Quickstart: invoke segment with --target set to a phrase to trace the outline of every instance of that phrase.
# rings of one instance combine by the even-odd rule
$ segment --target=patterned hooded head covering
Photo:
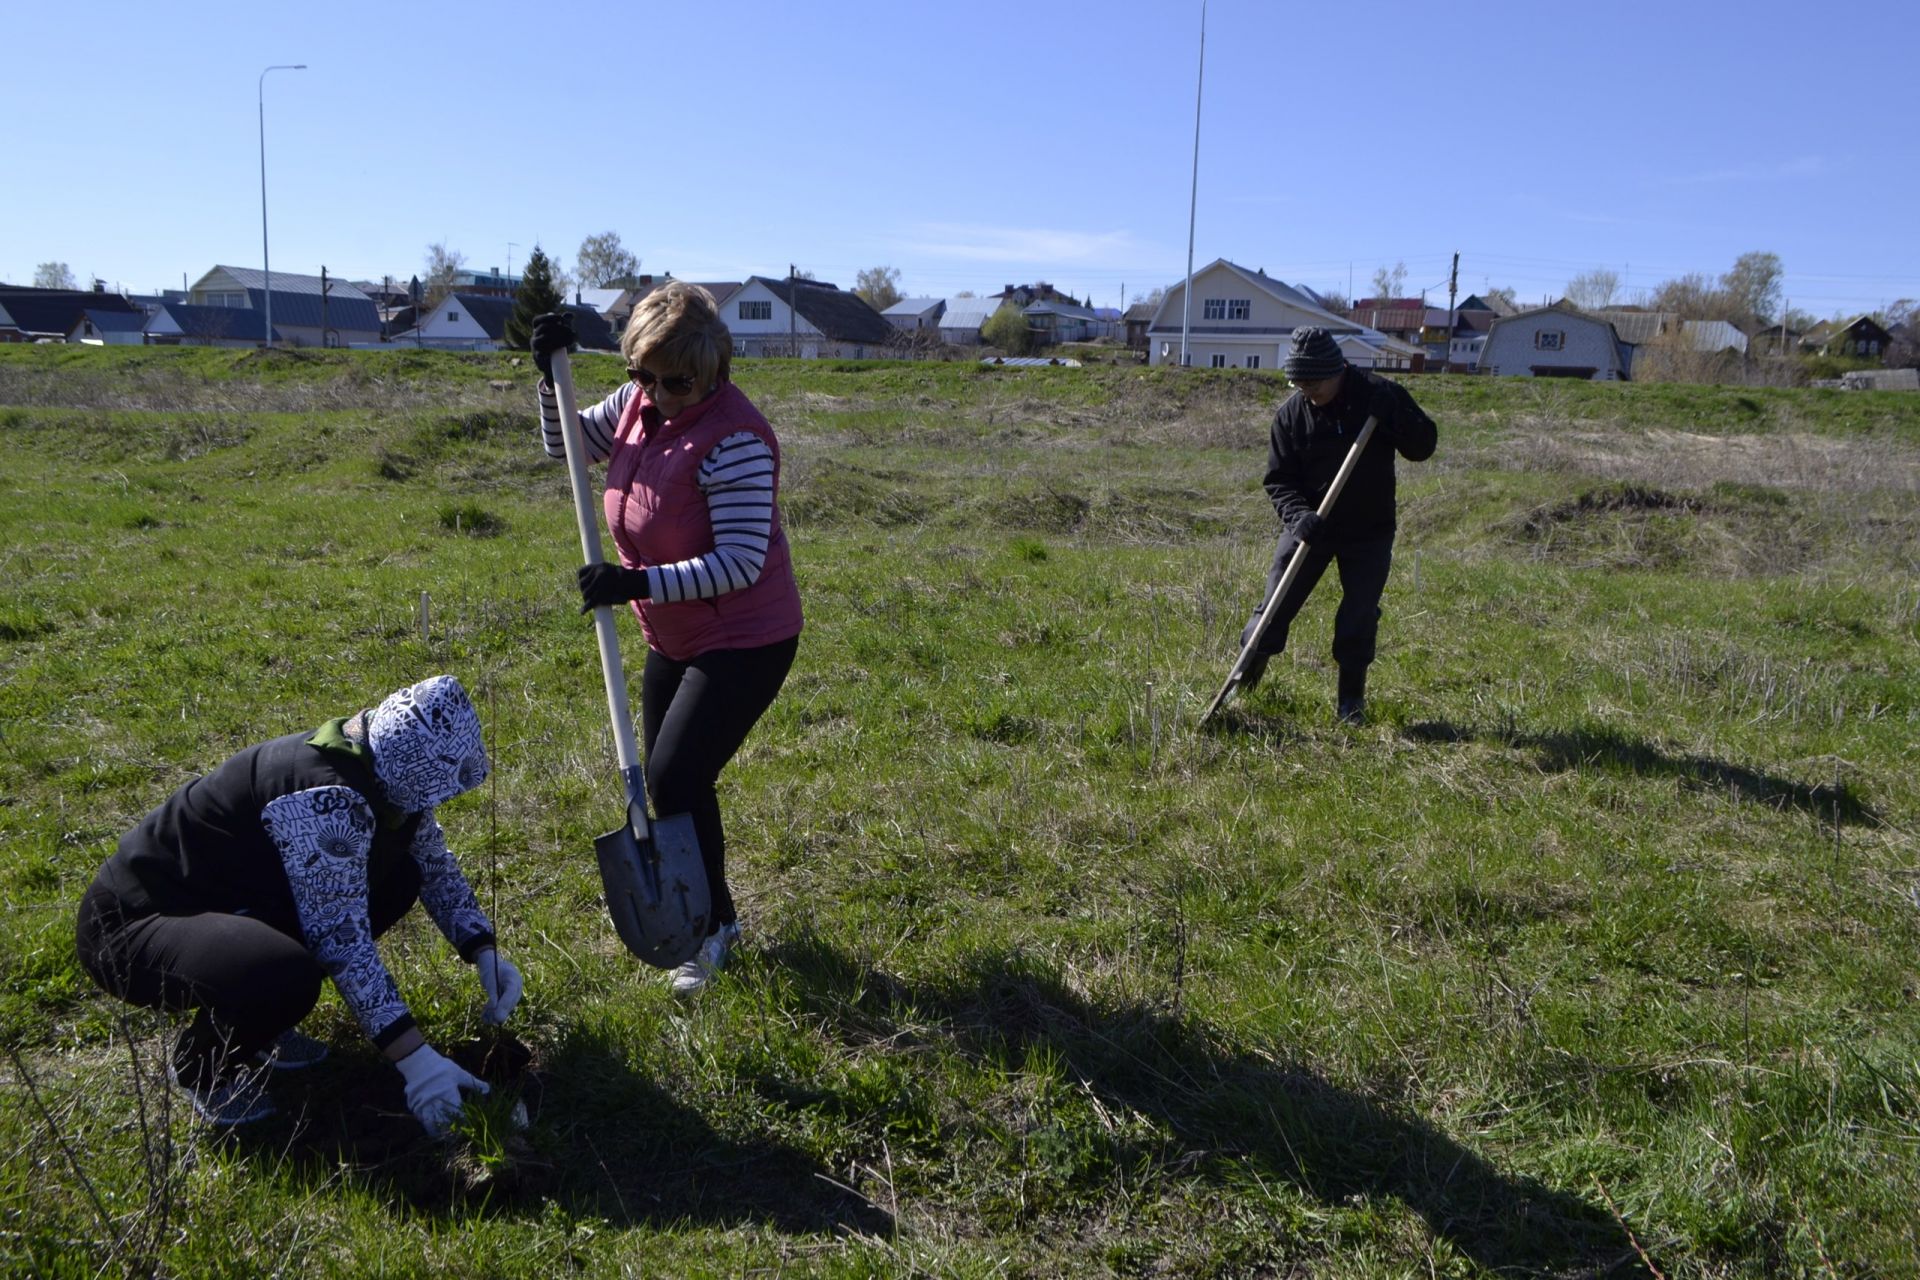
[[[389,695],[367,718],[368,745],[373,754],[374,770],[390,805],[406,813],[421,813],[480,785],[490,773],[480,723],[468,694],[456,678],[440,674]]]

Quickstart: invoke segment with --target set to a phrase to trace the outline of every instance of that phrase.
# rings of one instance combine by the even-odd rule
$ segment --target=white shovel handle
[[[563,349],[552,354],[552,379],[561,418],[562,436],[576,512],[584,564],[598,563],[604,559],[599,531],[599,520],[591,500],[587,465],[568,353]],[[612,607],[600,606],[592,609],[609,711],[616,742],[617,757],[623,776],[631,779],[638,767],[638,753]]]

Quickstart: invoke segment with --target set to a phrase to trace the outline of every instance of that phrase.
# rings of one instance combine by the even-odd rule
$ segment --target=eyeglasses
[[[695,378],[689,375],[675,375],[661,376],[643,367],[627,366],[628,377],[644,389],[651,391],[656,385],[667,394],[678,396],[689,394],[695,387]]]

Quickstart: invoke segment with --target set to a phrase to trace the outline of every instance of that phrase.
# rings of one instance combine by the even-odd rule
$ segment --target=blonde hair
[[[626,325],[620,346],[629,365],[651,364],[654,372],[668,377],[677,374],[692,375],[702,393],[729,379],[733,343],[730,332],[719,316],[715,299],[704,287],[673,280],[647,294],[634,309]]]

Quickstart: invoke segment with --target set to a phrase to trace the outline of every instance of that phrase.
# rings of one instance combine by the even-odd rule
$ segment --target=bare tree
[[[1720,277],[1721,290],[1726,294],[1733,314],[1729,318],[1743,320],[1754,317],[1771,320],[1781,305],[1783,266],[1779,255],[1770,252],[1752,251],[1738,256],[1730,271]]]
[[[600,288],[614,285],[639,274],[640,259],[623,246],[617,233],[610,230],[583,238],[577,254],[574,277],[579,285],[586,288]]]
[[[429,309],[436,307],[454,288],[454,278],[466,261],[464,254],[447,248],[442,241],[428,245],[425,261],[426,271],[422,279],[424,306]]]
[[[1649,308],[1656,311],[1676,313],[1681,319],[1731,319],[1734,309],[1727,294],[1716,286],[1702,273],[1694,272],[1663,282],[1654,289],[1649,299]]]
[[[901,272],[890,266],[877,266],[857,272],[855,292],[877,311],[883,311],[900,301],[903,296],[898,286]]]
[[[1165,288],[1157,286],[1144,294],[1138,293],[1133,294],[1132,303],[1137,304],[1158,305],[1165,298]]]
[[[1567,285],[1565,295],[1569,302],[1584,310],[1598,310],[1609,306],[1614,300],[1620,285],[1619,273],[1605,267],[1597,267],[1572,278]]]
[[[970,290],[963,290],[952,296],[956,298],[969,299],[976,297],[975,291]]]
[[[1511,312],[1516,312],[1523,309],[1519,303],[1514,289],[1508,286],[1486,287],[1481,292],[1481,296],[1487,300],[1496,302],[1504,306]]]
[[[1383,300],[1399,297],[1407,276],[1407,269],[1403,260],[1390,269],[1383,266],[1377,269],[1373,277],[1374,296],[1376,300]]]
[[[73,290],[78,288],[75,278],[68,265],[64,262],[51,261],[41,263],[36,266],[33,281],[34,287],[39,288]]]

